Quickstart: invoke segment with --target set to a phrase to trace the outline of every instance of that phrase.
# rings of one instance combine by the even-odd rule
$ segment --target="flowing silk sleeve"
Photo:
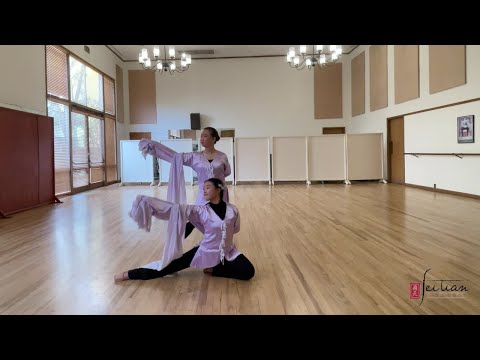
[[[162,144],[155,141],[146,139],[142,139],[139,143],[139,150],[145,158],[147,154],[154,156],[170,163],[174,162],[174,156],[178,153]],[[193,152],[187,153],[182,153],[182,157],[183,165],[188,166],[192,166],[193,156]]]
[[[228,160],[228,158],[225,154],[224,158],[225,162],[225,178],[229,176],[231,173],[231,169],[230,164]]]
[[[151,197],[142,195],[138,195],[132,205],[132,208],[129,214],[137,224],[139,228],[144,229],[149,232],[151,228],[152,217],[155,217],[162,220],[168,220],[168,225],[164,241],[165,241],[163,255],[162,259],[143,266],[160,270],[169,264],[174,260],[183,256],[183,243],[186,223],[192,213],[196,214],[191,217],[200,223],[199,211],[198,210],[199,206],[193,205],[177,204]]]

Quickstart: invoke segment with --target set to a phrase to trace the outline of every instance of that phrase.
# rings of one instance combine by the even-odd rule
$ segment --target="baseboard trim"
[[[442,193],[459,196],[471,198],[475,199],[480,200],[480,196],[472,194],[447,190],[436,188],[429,187],[418,185],[406,183],[404,185],[408,187],[418,188],[424,190],[434,192]]]

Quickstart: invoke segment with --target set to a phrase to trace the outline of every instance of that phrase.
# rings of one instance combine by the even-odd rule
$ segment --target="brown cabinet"
[[[0,108],[0,215],[6,215],[55,202],[54,157],[54,127],[53,118],[49,117],[6,108]]]

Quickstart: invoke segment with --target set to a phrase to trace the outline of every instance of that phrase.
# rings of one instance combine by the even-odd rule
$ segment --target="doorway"
[[[388,178],[391,183],[404,184],[405,182],[404,134],[404,116],[388,119],[387,129],[388,161]]]
[[[71,143],[72,150],[71,154],[72,174],[72,193],[76,193],[96,188],[104,185],[106,179],[105,168],[104,119],[101,117],[75,111],[71,111]]]

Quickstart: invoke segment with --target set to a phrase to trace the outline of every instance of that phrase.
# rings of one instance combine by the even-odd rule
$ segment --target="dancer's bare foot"
[[[117,282],[124,281],[129,279],[128,275],[128,271],[126,271],[120,274],[115,275],[114,278],[115,282]]]
[[[213,272],[213,268],[206,268],[202,271],[206,274],[207,274],[211,275]]]

